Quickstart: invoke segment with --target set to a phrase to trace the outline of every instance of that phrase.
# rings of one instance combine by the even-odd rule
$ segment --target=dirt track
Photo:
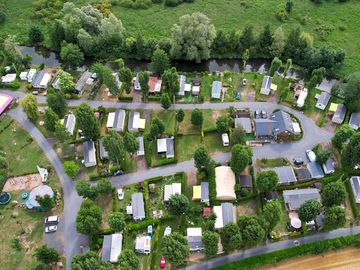
[[[360,269],[360,249],[352,248],[348,248],[337,251],[329,252],[319,256],[308,256],[291,259],[282,262],[278,264],[260,268],[262,270],[289,270],[287,269],[296,270],[353,270]]]

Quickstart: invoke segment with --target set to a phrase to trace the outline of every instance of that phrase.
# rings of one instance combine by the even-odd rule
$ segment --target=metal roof
[[[352,113],[349,121],[349,126],[353,129],[357,130],[360,126],[360,113]]]
[[[360,203],[360,176],[354,176],[350,178],[350,182],[352,187],[352,189],[356,203]]]
[[[280,166],[282,167],[278,167],[268,168],[264,169],[264,171],[268,171],[271,170],[275,171],[278,176],[279,180],[279,185],[293,183],[297,181],[293,168],[290,166]]]
[[[343,123],[343,122],[345,118],[346,112],[346,108],[344,104],[338,104],[335,114],[333,115],[332,122],[339,124]]]
[[[269,76],[264,76],[262,83],[262,84],[261,88],[260,93],[265,95],[269,95],[272,82],[272,78]]]
[[[96,164],[96,152],[95,145],[93,141],[87,141],[83,143],[84,156],[84,160],[85,166],[95,166]]]
[[[247,133],[251,133],[252,131],[252,127],[250,118],[235,118],[235,127],[242,127],[245,131]]]
[[[206,202],[209,201],[209,183],[207,182],[201,182],[201,200],[202,202]]]
[[[275,121],[268,119],[256,119],[254,120],[255,128],[255,132],[256,136],[260,137],[263,136],[273,136],[273,128],[275,124]]]
[[[125,110],[118,110],[116,111],[108,114],[107,128],[109,128],[113,129],[118,132],[122,132],[124,131],[125,117],[126,113]]]
[[[103,138],[99,140],[99,149],[100,157],[103,161],[103,159],[108,159],[108,153],[105,148],[103,144]]]
[[[215,99],[220,99],[221,93],[222,83],[219,81],[213,81],[212,86],[212,90],[211,97]]]
[[[67,132],[71,134],[72,135],[73,135],[75,127],[76,121],[75,115],[71,113],[67,115],[65,115],[64,120],[64,127],[66,128]]]
[[[235,222],[234,211],[234,205],[231,203],[223,203],[221,204],[222,212],[222,216],[223,224],[224,226],[228,224],[228,223]]]
[[[248,187],[252,188],[253,186],[252,176],[250,175],[240,175],[239,178],[239,182],[241,187]]]
[[[330,99],[330,94],[326,92],[322,92],[318,98],[317,103],[321,104],[325,107],[326,107]]]
[[[318,189],[314,188],[310,188],[306,189],[301,189],[287,190],[283,191],[284,200],[285,204],[287,204],[289,209],[292,210],[297,210],[302,204],[308,200],[312,199],[316,200],[320,202],[320,195]]]
[[[137,156],[141,156],[145,155],[144,140],[144,138],[142,137],[136,137],[136,141],[138,142],[139,147],[137,152]]]
[[[178,95],[184,96],[185,95],[185,91],[186,77],[185,75],[180,75],[179,78],[179,88]]]
[[[131,197],[132,212],[133,218],[134,220],[143,219],[145,218],[145,210],[144,205],[143,194],[141,193],[133,193]]]
[[[77,92],[82,92],[83,89],[85,85],[87,80],[92,77],[92,73],[88,71],[85,71],[81,76],[77,82],[75,86],[75,90],[79,91]]]
[[[273,128],[273,131],[275,135],[278,134],[285,132],[294,133],[293,123],[289,114],[281,110],[274,113],[270,116],[270,119],[275,121]]]
[[[121,233],[116,233],[118,234],[106,235],[105,234],[104,239],[102,249],[102,255],[101,257],[102,261],[108,261],[112,263],[116,263],[118,260],[119,255],[121,254],[122,248],[122,241],[123,237]]]
[[[313,162],[309,162],[307,165],[307,167],[310,172],[312,178],[315,179],[319,179],[324,177],[324,174],[322,169],[320,165],[320,164],[315,161]]]
[[[311,180],[311,175],[310,171],[306,168],[300,168],[296,170],[296,171],[298,178],[299,181],[304,181]]]

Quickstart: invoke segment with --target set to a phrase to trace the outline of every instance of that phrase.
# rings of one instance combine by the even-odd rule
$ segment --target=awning
[[[191,199],[196,200],[200,200],[201,198],[201,186],[193,186],[193,198]]]
[[[270,89],[273,91],[277,91],[277,85],[273,84],[271,84]]]
[[[145,128],[146,123],[146,119],[139,118],[138,124],[138,128],[144,130]]]
[[[331,103],[329,109],[330,112],[336,112],[338,106],[339,105],[335,103]]]

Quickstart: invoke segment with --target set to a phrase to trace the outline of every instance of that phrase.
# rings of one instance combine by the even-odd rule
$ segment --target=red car
[[[164,256],[161,256],[160,264],[160,268],[162,268],[162,269],[166,267],[166,261]]]

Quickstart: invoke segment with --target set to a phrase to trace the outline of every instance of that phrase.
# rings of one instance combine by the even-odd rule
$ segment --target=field
[[[253,24],[256,33],[260,32],[265,24],[269,24],[273,30],[281,25],[287,34],[291,28],[300,25],[303,30],[313,35],[315,46],[329,45],[335,48],[343,48],[346,53],[345,65],[341,71],[344,74],[348,74],[360,68],[360,60],[357,56],[360,46],[358,31],[360,24],[358,17],[360,10],[360,1],[350,1],[346,3],[336,3],[336,1],[326,1],[322,4],[315,4],[311,1],[294,1],[294,7],[288,20],[283,23],[275,19],[275,13],[286,3],[275,0],[209,0],[205,1],[197,0],[193,3],[183,4],[174,8],[168,8],[161,4],[154,4],[147,10],[132,10],[117,5],[112,7],[112,12],[123,21],[122,22],[128,33],[135,35],[138,31],[148,38],[167,37],[171,36],[171,26],[178,22],[178,18],[182,15],[199,11],[205,14],[210,18],[217,29],[230,30],[241,30],[248,24]],[[7,20],[0,28],[1,35],[8,34],[16,34],[22,43],[26,43],[28,28],[33,25],[40,25],[45,30],[46,26],[35,19],[31,19],[32,11],[31,1],[24,0],[7,1]],[[78,4],[90,3],[90,0],[72,0]]]
[[[317,256],[306,256],[288,260],[282,262],[277,264],[260,268],[263,270],[284,270],[288,269],[297,270],[303,269],[312,270],[324,270],[331,269],[333,270],[358,269],[360,261],[360,250],[356,248],[348,248],[336,251],[332,251],[321,255],[321,257]]]

